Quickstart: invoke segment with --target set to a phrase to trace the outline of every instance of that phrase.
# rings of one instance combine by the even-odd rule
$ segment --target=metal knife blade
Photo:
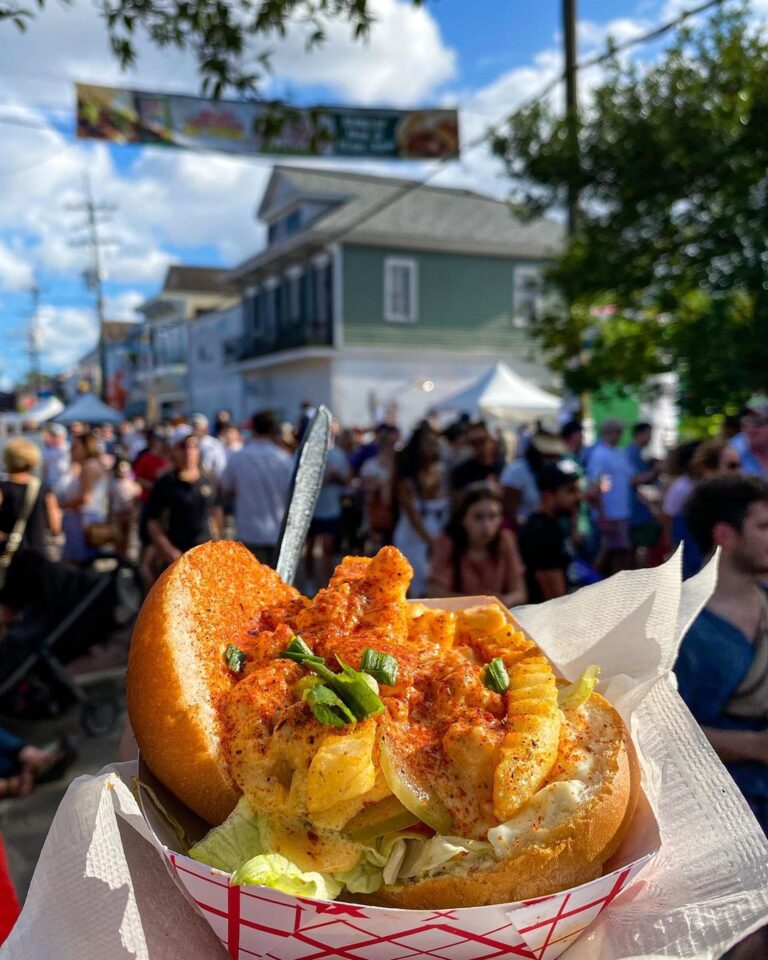
[[[291,584],[295,576],[303,547],[321,488],[325,472],[331,432],[332,415],[324,405],[319,405],[299,448],[289,489],[287,505],[277,549],[277,558],[276,570],[285,583]]]

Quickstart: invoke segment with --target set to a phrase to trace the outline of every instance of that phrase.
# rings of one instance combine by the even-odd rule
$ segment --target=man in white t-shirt
[[[629,459],[619,445],[624,425],[621,420],[609,418],[600,425],[600,439],[591,452],[587,469],[587,478],[589,482],[589,497],[597,509],[601,534],[600,554],[597,561],[598,568],[607,576],[631,567],[632,552],[629,534],[629,522],[631,510],[631,480],[635,470]]]
[[[262,411],[254,414],[252,421],[252,439],[239,451],[231,454],[221,479],[221,494],[233,497],[236,534],[261,562],[272,564],[274,551],[281,529],[293,467],[293,458],[275,443],[277,423],[271,411]]]
[[[209,421],[205,415],[197,413],[192,415],[190,421],[194,434],[198,439],[200,450],[200,464],[203,471],[217,478],[222,477],[227,461],[226,452],[221,442],[209,433]]]

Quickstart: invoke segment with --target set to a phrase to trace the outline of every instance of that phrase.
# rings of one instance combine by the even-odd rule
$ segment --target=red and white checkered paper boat
[[[562,892],[535,900],[478,907],[428,911],[389,908],[300,898],[261,886],[231,886],[228,875],[181,854],[177,834],[160,808],[150,801],[150,792],[141,791],[143,815],[162,846],[168,867],[177,884],[211,926],[233,960],[335,960],[491,960],[498,957],[521,957],[530,960],[555,960],[633,881],[661,846],[658,826],[644,794],[627,836],[599,879]],[[176,818],[191,836],[200,835],[200,821],[157,781],[142,763],[139,778],[159,799],[161,808]],[[441,610],[498,602],[488,597],[418,601]]]

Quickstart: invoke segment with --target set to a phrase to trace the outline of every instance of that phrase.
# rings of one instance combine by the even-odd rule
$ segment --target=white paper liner
[[[269,951],[251,951],[237,933],[239,957],[270,956],[283,960],[302,957],[459,960],[479,957],[528,956],[551,960],[565,947],[564,960],[623,960],[658,957],[685,957],[712,960],[768,920],[768,844],[744,801],[676,693],[670,671],[682,634],[709,597],[717,575],[714,563],[681,587],[679,555],[660,568],[626,573],[562,599],[518,611],[520,621],[567,678],[575,678],[585,666],[597,661],[603,672],[601,691],[615,704],[631,727],[644,774],[644,788],[664,840],[660,852],[633,878],[631,869],[618,892],[604,891],[605,876],[575,891],[507,909],[503,924],[492,929],[487,920],[496,907],[426,913],[421,920],[434,926],[426,938],[413,925],[418,911],[400,911],[411,925],[392,932],[387,910],[298,900],[261,887],[230,893],[224,876],[183,858],[176,863],[203,877],[192,884],[223,882],[214,894],[218,911],[208,927],[157,871],[138,865],[136,835],[156,844],[130,791],[114,772],[75,781],[61,804],[42,853],[21,918],[0,953],[1,960],[101,960],[104,956],[198,960],[226,957],[210,930],[229,943],[234,924],[230,901],[238,900],[239,927],[267,926],[264,934],[274,938]],[[573,943],[569,939],[580,931],[570,928],[599,911],[599,916]],[[640,819],[632,826],[629,841],[643,841]],[[515,940],[522,930],[529,947]],[[348,914],[351,909],[365,912],[365,918]]]

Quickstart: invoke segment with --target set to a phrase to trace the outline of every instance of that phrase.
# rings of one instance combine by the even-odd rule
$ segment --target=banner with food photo
[[[459,131],[457,110],[447,109],[404,110],[316,106],[296,107],[277,102],[216,100],[181,95],[145,92],[103,86],[76,84],[78,138],[95,139],[127,144],[162,145],[245,154],[258,154],[395,159],[445,159],[459,156]]]

